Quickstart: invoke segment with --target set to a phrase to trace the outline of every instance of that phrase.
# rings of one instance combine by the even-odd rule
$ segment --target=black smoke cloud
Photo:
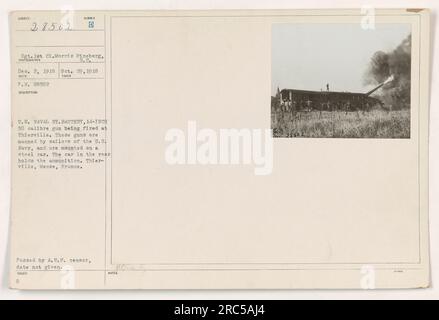
[[[392,75],[394,76],[394,80],[385,85],[374,94],[382,100],[387,108],[395,110],[406,108],[410,108],[410,88],[411,66],[411,35],[408,35],[396,49],[390,52],[377,51],[371,58],[370,63],[364,77],[364,83],[368,85],[372,84],[377,85],[383,82]]]

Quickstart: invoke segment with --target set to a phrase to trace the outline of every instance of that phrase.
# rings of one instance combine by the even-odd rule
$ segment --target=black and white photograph
[[[434,197],[439,188],[439,93],[438,89],[439,1],[393,1],[323,0],[240,1],[222,0],[153,1],[149,4],[138,0],[75,0],[74,7],[67,0],[1,0],[0,79],[0,300],[152,300],[143,312],[158,319],[274,318],[298,314],[290,302],[294,300],[352,300],[439,299],[439,197]]]
[[[364,138],[399,139],[410,138],[411,44],[411,29],[409,24],[377,24],[366,28],[360,24],[343,24],[273,24],[272,29],[272,70],[271,125],[274,137],[285,138],[303,137],[312,138]]]

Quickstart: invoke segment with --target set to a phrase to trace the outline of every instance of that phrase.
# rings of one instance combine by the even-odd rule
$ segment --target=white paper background
[[[328,8],[328,1],[319,0],[233,0],[213,0],[209,1],[195,0],[178,1],[156,0],[152,1],[130,0],[119,1],[113,0],[100,1],[86,0],[62,1],[65,5],[60,5],[60,0],[41,0],[37,2],[28,0],[2,0],[0,6],[0,145],[0,299],[45,299],[49,298],[64,299],[99,299],[103,298],[114,299],[271,299],[346,299],[401,298],[428,299],[439,298],[439,197],[433,196],[438,194],[439,174],[438,169],[439,159],[439,111],[437,107],[439,92],[435,83],[439,73],[437,62],[437,36],[436,13],[439,8],[439,4],[436,0],[402,1],[383,0],[367,1],[347,0],[331,1],[332,8],[358,8],[365,5],[379,8],[406,7],[430,8],[432,12],[432,51],[431,64],[432,68],[430,126],[430,233],[431,252],[432,288],[423,290],[351,291],[208,291],[125,291],[99,292],[68,292],[16,291],[8,289],[8,244],[10,184],[10,79],[8,13],[13,10],[60,10],[64,8],[82,10],[115,10],[166,9],[170,10],[185,9],[264,9]]]

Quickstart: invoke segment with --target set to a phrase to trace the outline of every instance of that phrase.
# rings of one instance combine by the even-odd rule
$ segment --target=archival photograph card
[[[10,288],[23,289],[336,289],[426,288],[430,285],[428,234],[428,155],[430,26],[428,9],[342,10],[166,11],[17,11],[10,14],[12,93],[12,187]]]

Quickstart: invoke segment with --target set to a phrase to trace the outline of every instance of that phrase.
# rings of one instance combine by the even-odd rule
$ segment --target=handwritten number
[[[70,22],[66,22],[65,24],[52,23],[44,22],[41,26],[41,31],[71,31],[71,26]],[[34,22],[29,30],[35,32],[40,31],[40,26],[37,24],[39,23]]]

